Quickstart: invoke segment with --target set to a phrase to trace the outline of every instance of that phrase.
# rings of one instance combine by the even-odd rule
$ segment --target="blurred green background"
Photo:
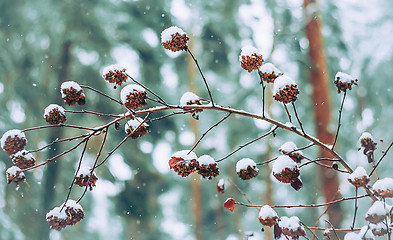
[[[46,124],[42,116],[45,107],[51,103],[62,104],[59,87],[63,81],[68,80],[91,86],[119,99],[120,88],[114,89],[101,78],[101,71],[104,66],[115,63],[121,63],[132,76],[157,93],[169,103],[178,104],[181,95],[190,89],[203,98],[209,98],[195,66],[187,53],[172,53],[164,50],[160,43],[160,32],[171,25],[180,26],[190,37],[190,47],[201,65],[218,104],[257,113],[261,113],[261,93],[257,74],[242,70],[238,61],[241,47],[252,44],[260,49],[266,62],[271,62],[297,81],[300,91],[297,108],[308,132],[314,131],[310,84],[308,80],[308,41],[303,30],[307,20],[304,13],[317,9],[322,19],[322,31],[327,62],[333,115],[330,131],[335,131],[341,96],[337,94],[333,81],[336,71],[342,71],[359,78],[359,86],[349,93],[344,108],[341,133],[337,150],[354,167],[363,166],[370,170],[366,159],[358,150],[358,139],[362,132],[369,131],[378,139],[383,138],[384,142],[378,142],[377,158],[392,140],[393,62],[393,1],[379,0],[373,4],[347,0],[321,1],[316,9],[303,9],[303,1],[285,0],[248,1],[226,0],[192,1],[182,0],[160,1],[148,0],[142,1],[98,0],[94,1],[2,0],[0,6],[0,134],[12,128],[22,129]],[[0,239],[266,239],[270,239],[272,233],[262,234],[255,209],[237,207],[233,214],[221,206],[228,196],[245,203],[241,194],[228,184],[224,194],[217,194],[215,186],[219,178],[231,178],[257,205],[271,200],[275,205],[324,202],[315,165],[302,169],[303,189],[297,192],[271,178],[269,167],[262,166],[258,178],[244,182],[236,177],[235,164],[240,158],[248,157],[260,162],[278,154],[277,148],[286,141],[292,140],[300,147],[308,143],[298,137],[280,130],[275,138],[269,137],[244,149],[220,164],[221,175],[215,180],[201,180],[196,174],[184,179],[169,170],[167,162],[173,152],[190,148],[198,137],[226,114],[203,111],[198,122],[186,114],[151,123],[151,132],[140,139],[127,141],[96,173],[99,179],[96,188],[85,196],[81,203],[85,211],[85,219],[76,225],[57,231],[50,231],[44,214],[64,201],[78,161],[81,148],[41,168],[27,173],[27,182],[18,189],[13,184],[7,185],[4,173],[0,179]],[[207,135],[196,151],[198,155],[209,154],[218,160],[242,144],[261,135],[271,128],[269,124],[239,117],[231,117]],[[82,131],[66,129],[45,129],[27,133],[28,142],[27,149],[36,149],[56,139],[76,135]],[[66,109],[79,110],[83,109],[105,113],[119,114],[123,111],[121,107],[91,91],[85,90],[87,103],[83,106],[66,106]],[[297,215],[305,223],[312,226],[324,209],[279,209],[278,214]],[[109,119],[91,115],[68,114],[68,123],[94,127],[106,123]],[[34,155],[40,162],[71,147],[73,143],[66,142]],[[112,129],[103,152],[108,152],[125,137],[125,132]],[[102,138],[91,139],[84,164],[91,167]],[[273,118],[286,123],[287,117],[281,105],[270,101],[269,110]],[[352,224],[353,202],[348,202],[343,209],[342,227],[347,228]],[[377,172],[383,177],[391,177],[390,152]],[[342,174],[340,188],[342,196],[354,196],[354,190]],[[13,164],[6,153],[0,151],[0,169],[3,173]],[[360,217],[370,205],[368,200],[360,200]],[[78,199],[83,190],[75,187],[71,195],[71,199]],[[306,150],[307,157],[317,157],[316,149]],[[365,220],[361,216],[356,224],[362,226]],[[146,107],[157,106],[152,101]],[[165,114],[156,113],[154,118]]]

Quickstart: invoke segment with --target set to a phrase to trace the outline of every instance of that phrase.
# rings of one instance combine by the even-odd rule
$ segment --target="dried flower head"
[[[61,84],[60,93],[61,91],[62,97],[62,98],[67,105],[75,105],[77,102],[80,106],[85,104],[85,96],[82,89],[79,84],[73,81],[66,81]]]
[[[349,175],[348,180],[349,182],[356,187],[366,186],[367,184],[370,180],[366,171],[363,167],[358,167]]]
[[[264,60],[263,59],[262,54],[260,54],[259,49],[258,51],[255,47],[249,46],[245,46],[244,48],[243,46],[241,53],[239,57],[239,61],[241,62],[241,67],[249,72],[256,70],[261,66]]]
[[[126,73],[126,69],[120,65],[118,64],[114,64],[112,65],[106,66],[103,70],[102,74],[104,79],[110,83],[114,83],[115,84],[114,87],[116,90],[117,86],[120,86],[127,81],[128,77]]]
[[[358,80],[349,75],[345,73],[339,72],[338,71],[335,77],[335,81],[334,82],[337,88],[338,93],[342,92],[341,91],[345,92],[347,90],[351,90],[352,88],[352,84],[357,85]]]
[[[218,194],[219,193],[224,193],[225,191],[225,179],[221,178],[218,182],[216,186]]]
[[[281,152],[285,155],[289,156],[294,162],[299,163],[300,163],[303,158],[304,160],[304,157],[302,151],[299,150],[295,151],[297,148],[297,146],[292,142],[290,141],[285,143],[279,148],[279,152]]]
[[[66,117],[64,108],[56,104],[51,104],[47,106],[44,111],[44,116],[43,116],[48,123],[52,125],[55,125],[63,123],[66,121]]]
[[[262,225],[271,227],[275,225],[278,219],[278,216],[276,212],[268,205],[265,205],[261,207],[259,214],[259,220]]]
[[[218,176],[219,174],[219,169],[216,162],[211,156],[207,155],[203,155],[198,158],[198,166],[199,164],[198,174],[200,174],[203,178],[207,178],[210,180],[214,177]]]
[[[286,104],[297,101],[297,96],[299,93],[296,82],[292,79],[284,75],[277,77],[275,81],[274,82],[274,92],[273,96],[275,100],[283,103]]]
[[[32,154],[25,150],[22,150],[12,155],[12,160],[15,165],[22,169],[30,168],[30,167],[34,166],[36,161]]]
[[[375,236],[383,236],[388,233],[388,229],[386,224],[382,222],[375,224],[370,223],[369,225],[372,232]]]
[[[382,201],[375,201],[371,207],[368,210],[365,217],[365,220],[370,222],[371,223],[376,224],[385,220],[386,217],[389,213],[392,207],[388,205]]]
[[[96,182],[98,179],[93,171],[92,173],[89,168],[85,167],[86,168],[81,168],[78,173],[79,174],[76,178],[75,176],[74,184],[84,187],[88,186],[91,192],[96,185]]]
[[[199,169],[199,164],[197,160],[197,156],[194,152],[190,152],[187,150],[183,150],[177,152],[172,155],[170,161],[169,159],[169,163],[170,169],[173,169],[179,175],[183,177],[185,177]]]
[[[258,75],[259,74],[261,79],[266,82],[269,83],[273,83],[277,77],[278,77],[284,74],[279,70],[271,63],[265,63],[261,65],[260,71],[258,71]]]
[[[202,105],[200,98],[195,94],[191,92],[187,92],[183,94],[180,100],[180,105]]]
[[[144,106],[148,103],[146,103],[147,95],[145,89],[139,85],[135,84],[131,84],[126,86],[122,89],[120,94],[121,100],[125,106],[129,109],[136,109]]]
[[[4,133],[1,139],[1,148],[9,154],[13,154],[24,149],[25,145],[26,147],[27,140],[24,133],[21,131],[17,129],[13,129],[8,131]]]
[[[149,125],[145,123],[142,124],[143,120],[142,118],[136,117],[136,118],[129,120],[125,125],[125,130],[126,134],[131,134],[131,138],[136,139],[143,136],[147,133],[149,129]]]
[[[46,214],[46,218],[49,224],[51,229],[60,230],[63,228],[65,228],[67,225],[67,216],[66,212],[61,210],[61,207],[56,207],[54,208]]]
[[[291,158],[286,155],[280,155],[275,161],[272,168],[273,174],[278,181],[285,183],[290,183],[294,182],[298,178],[300,174],[296,164]]]
[[[73,200],[68,200],[65,205],[65,212],[67,216],[66,223],[68,225],[74,225],[78,222],[84,218],[84,212],[80,204]]]
[[[187,50],[188,46],[187,45],[189,38],[185,32],[181,29],[175,26],[172,26],[162,31],[161,36],[161,41],[164,48],[170,50],[174,52],[183,50]]]
[[[17,184],[24,182],[26,177],[25,176],[23,172],[20,168],[16,166],[12,166],[6,170],[7,180],[8,178],[8,184],[12,183],[10,182],[15,182]]]
[[[301,226],[300,220],[298,217],[294,216],[293,216],[289,218],[285,216],[284,216],[279,219],[279,226],[282,230],[282,233],[287,236],[292,237],[292,239],[297,239],[301,236],[305,236],[305,232],[303,226]]]
[[[376,196],[383,198],[392,198],[393,196],[393,179],[391,178],[384,178],[376,181],[373,186],[373,191]]]
[[[361,136],[359,140],[362,148],[363,148],[363,152],[365,156],[366,155],[368,159],[369,164],[370,163],[374,161],[374,157],[373,154],[376,149],[376,147],[377,143],[374,140],[371,134],[367,132],[364,132]]]
[[[239,160],[236,165],[236,171],[239,177],[244,180],[248,180],[257,176],[259,172],[259,170],[256,166],[256,164],[252,159],[248,158],[244,158],[240,160]]]

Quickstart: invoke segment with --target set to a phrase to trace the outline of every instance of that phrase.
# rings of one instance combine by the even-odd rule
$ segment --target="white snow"
[[[47,106],[44,110],[44,119],[46,115],[50,115],[48,114],[53,110],[57,108],[57,109],[60,113],[65,114],[65,109],[59,105],[55,104],[51,104]]]
[[[266,219],[268,217],[272,218],[274,217],[278,217],[277,213],[268,205],[263,205],[265,206],[262,206],[259,213],[259,217],[263,219]]]
[[[341,72],[337,72],[335,76],[335,80],[340,80],[341,82],[345,82],[350,83],[355,80],[355,78],[348,74]]]
[[[295,143],[291,141],[289,141],[285,143],[280,146],[279,150],[284,151],[288,153],[294,151],[297,147]]]
[[[178,33],[181,35],[187,34],[183,31],[183,30],[176,26],[172,26],[166,29],[161,32],[161,42],[163,43],[172,40],[172,35]]]
[[[28,160],[30,160],[34,159],[34,156],[26,150],[21,150],[14,154],[14,159],[15,157],[19,157],[21,156]]]
[[[363,237],[363,239],[367,239],[371,240],[375,239],[375,237],[373,233],[372,232],[371,228],[370,228],[367,226],[363,226],[360,231],[359,234],[360,237]]]
[[[359,141],[361,141],[361,139],[365,139],[368,138],[372,140],[373,141],[374,141],[373,136],[368,132],[363,132],[360,138],[359,137]]]
[[[391,178],[384,178],[376,181],[373,186],[373,190],[378,192],[379,191],[383,191],[381,192],[388,190],[392,190],[393,192],[393,179]]]
[[[129,85],[128,85],[123,88],[122,89],[120,94],[121,100],[124,103],[128,102],[127,101],[127,96],[131,93],[135,91],[142,92],[146,91],[145,90],[144,88],[137,84],[131,84]]]
[[[239,61],[242,61],[242,56],[250,56],[250,58],[252,54],[262,55],[258,49],[252,46],[246,46],[241,49],[241,53],[239,57]]]
[[[293,216],[289,218],[285,216],[281,217],[279,222],[278,222],[280,227],[282,228],[286,228],[290,230],[296,231],[299,227],[303,228],[300,224],[300,219],[298,217],[294,216]]]
[[[274,94],[277,94],[280,90],[284,89],[287,85],[295,85],[297,86],[296,82],[291,78],[285,75],[280,75],[282,76],[277,77],[275,81],[274,82],[274,91],[273,89]]]
[[[78,172],[78,176],[82,175],[83,176],[88,176],[90,174],[91,170],[91,168],[89,167],[81,167]]]
[[[200,99],[197,95],[191,92],[187,92],[183,94],[180,100],[180,105],[187,105],[188,101],[189,102],[199,101]]]
[[[291,169],[297,169],[297,165],[289,156],[285,155],[280,155],[274,162],[272,169],[273,173],[273,174],[280,173],[286,168]]]
[[[368,177],[368,175],[366,171],[363,167],[358,167],[349,175],[348,179],[352,180],[350,181],[355,181],[355,178],[360,179],[364,178],[362,177],[364,176]]]
[[[265,63],[260,67],[260,71],[263,73],[272,73],[274,71],[275,74],[278,74],[282,72],[277,68],[276,68],[274,64],[270,63]]]
[[[240,160],[239,160],[236,165],[236,171],[238,174],[241,170],[245,170],[249,167],[248,166],[256,168],[256,164],[252,159],[248,158],[244,158]]]
[[[181,158],[186,161],[197,160],[197,156],[194,152],[190,152],[188,155],[189,150],[183,150],[176,152],[170,157]]]
[[[224,188],[225,184],[225,180],[226,179],[222,178],[218,181],[217,185],[218,187],[223,188]]]
[[[344,240],[360,240],[362,239],[360,235],[354,232],[350,232],[348,233],[344,236]]]
[[[207,166],[211,164],[215,164],[216,162],[211,156],[207,155],[203,155],[199,157],[198,160],[198,161],[200,165],[204,165]]]
[[[136,119],[132,119],[128,121],[125,125],[125,131],[127,134],[127,130],[131,127],[134,131],[143,121],[143,119],[138,117],[134,118]],[[143,126],[146,127],[149,125],[145,123],[144,124],[143,122]]]
[[[60,91],[62,95],[62,99],[63,98],[67,95],[63,93],[63,89],[70,89],[71,87],[75,89],[76,91],[80,91],[82,90],[79,84],[73,81],[66,81],[61,84]]]
[[[55,207],[46,214],[47,221],[49,221],[49,219],[51,216],[56,217],[59,219],[66,219],[67,217],[66,212],[65,214],[65,209],[62,210],[64,211],[60,211],[61,209],[61,207]]]
[[[83,211],[82,206],[74,200],[67,200],[66,205],[65,203],[66,207],[74,208],[72,209],[76,210],[79,209]]]
[[[385,223],[383,222],[381,222],[376,224],[370,223],[369,225],[371,230],[381,231],[384,230],[386,231],[387,229],[387,227]]]
[[[103,77],[111,71],[114,72],[115,70],[120,71],[124,69],[124,67],[119,64],[111,64],[113,65],[109,65],[104,68],[102,72]]]
[[[10,137],[12,138],[16,136],[19,138],[26,138],[24,133],[20,130],[16,129],[11,129],[13,130],[10,130],[4,133],[3,136],[2,135],[0,142],[1,140],[1,148],[3,148],[4,150],[5,142],[9,136]]]
[[[286,122],[284,125],[287,127],[291,128],[296,127],[290,122]]]
[[[375,201],[371,207],[368,210],[366,214],[366,218],[368,215],[372,215],[383,216],[387,215],[391,208],[391,206],[390,206],[385,203],[381,201]]]
[[[25,176],[21,169],[20,168],[16,166],[13,166],[9,168],[6,170],[6,174],[7,172],[8,174],[16,176],[18,171],[19,172],[20,172],[18,176],[18,178],[23,178]]]

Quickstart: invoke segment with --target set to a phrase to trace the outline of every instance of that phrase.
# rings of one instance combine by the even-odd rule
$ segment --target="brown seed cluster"
[[[186,177],[193,172],[197,171],[198,168],[199,170],[199,164],[196,159],[193,159],[189,161],[186,161],[182,158],[172,157],[169,161],[170,168],[174,170],[177,174],[183,177]]]
[[[249,72],[256,70],[261,66],[264,60],[263,59],[262,55],[258,55],[257,53],[254,53],[250,56],[246,56],[242,55],[241,58],[241,67]]]
[[[298,91],[297,85],[295,85],[291,84],[293,85],[288,85],[283,89],[282,89],[277,93],[273,96],[275,100],[283,103],[286,104],[293,102],[294,102],[297,100],[297,96],[299,93],[299,89]]]
[[[275,73],[275,71],[269,72],[264,72],[258,71],[258,75],[259,74],[261,79],[266,82],[269,83],[273,83],[276,78],[284,74],[282,73]]]
[[[198,174],[202,176],[204,178],[208,178],[210,180],[214,177],[218,176],[219,174],[219,169],[217,165],[217,163],[212,163],[214,164],[204,165],[200,165],[198,170]]]
[[[21,169],[25,169],[34,166],[36,161],[34,157],[25,150],[22,150],[22,151],[15,153],[17,154],[12,155],[12,159],[13,163]]]
[[[59,217],[49,213],[47,214],[46,218],[49,224],[51,229],[54,229],[59,231],[63,228],[64,228],[68,225],[74,225],[84,218],[84,213],[82,209],[74,209],[74,208],[70,206],[66,206],[64,210],[67,217],[65,218],[59,218]],[[58,211],[60,211],[62,207],[57,207]]]
[[[365,217],[365,220],[371,223],[376,224],[381,222],[385,220],[386,215],[369,214]]]
[[[382,190],[378,189],[377,191],[375,190],[373,190],[374,195],[381,198],[393,198],[393,190],[391,189]]]
[[[63,97],[65,104],[70,105],[75,105],[76,103],[79,105],[84,105],[85,103],[85,96],[82,90],[78,91],[75,88],[71,87],[70,88],[66,88],[62,89],[62,93],[66,96]]]
[[[260,217],[258,218],[260,222],[262,225],[271,227],[275,225],[277,221],[278,217],[276,216],[272,217],[268,217],[264,218]]]
[[[45,115],[45,121],[52,125],[57,125],[65,122],[66,121],[66,117],[64,113],[62,112],[57,108],[53,108],[49,113]]]
[[[301,160],[304,159],[304,156],[300,154],[301,153],[294,151],[296,152],[288,152],[284,150],[280,149],[279,150],[279,151],[288,156],[295,162],[297,163],[301,163]]]
[[[69,225],[74,225],[78,222],[84,218],[84,213],[82,209],[75,209],[71,207],[67,206],[67,209],[66,207],[65,211],[67,215],[66,224]]]
[[[168,41],[162,43],[164,47],[164,48],[170,50],[174,52],[183,50],[187,50],[188,47],[187,44],[189,37],[185,34],[182,35],[177,32],[174,34],[172,34],[172,39]]]
[[[293,169],[288,168],[284,168],[280,173],[274,173],[275,178],[281,182],[286,183],[291,183],[295,181],[298,177],[300,174],[299,170],[296,168],[291,168]]]
[[[359,187],[366,186],[370,180],[371,179],[367,176],[362,176],[362,178],[360,179],[355,177],[354,180],[354,182],[352,179],[348,178],[348,181],[353,185],[356,187]]]
[[[370,226],[372,233],[376,236],[383,236],[388,233],[388,232],[385,225],[383,224],[385,223],[381,223],[374,225],[375,224],[370,224]]]
[[[53,216],[53,215],[51,216],[47,216],[47,220],[50,226],[50,229],[54,229],[59,231],[67,226],[67,222],[66,219],[58,218],[57,216]]]
[[[242,169],[237,173],[240,178],[244,180],[248,180],[253,178],[257,176],[259,174],[259,170],[256,167],[248,166],[247,169]]]
[[[287,228],[282,228],[282,233],[285,235],[290,237],[295,240],[298,239],[299,239],[300,236],[304,236],[306,235],[304,230],[300,227],[298,227],[295,231],[291,229]]]
[[[114,69],[116,70],[111,70],[107,73],[103,75],[104,79],[110,83],[115,83],[114,89],[115,87],[116,89],[117,85],[120,86],[125,82],[127,81],[128,77],[125,72],[127,70],[124,68],[120,70]]]
[[[131,138],[136,139],[141,137],[148,133],[149,127],[148,125],[144,124],[143,124],[137,128],[133,129],[133,127],[131,126],[128,127],[126,131],[128,133],[126,134],[131,134]]]
[[[22,150],[23,150],[26,145],[27,141],[26,138],[16,135],[14,136],[8,136],[5,142],[3,149],[9,154],[14,154]]]
[[[145,106],[147,104],[146,99],[147,99],[147,95],[145,91],[138,91],[134,90],[133,92],[130,92],[130,94],[126,96],[126,102],[123,104],[129,109],[137,109],[137,108]]]
[[[337,88],[337,92],[340,93],[341,91],[344,92],[348,90],[351,90],[352,88],[353,83],[354,85],[358,85],[357,82],[358,80],[357,79],[353,80],[350,82],[340,81],[339,78],[333,82],[335,83],[335,84]]]
[[[96,185],[96,182],[98,179],[94,173],[94,172],[90,175],[91,174],[87,175],[81,174],[75,178],[74,183],[82,187],[84,187],[88,186],[90,191],[92,191],[93,187],[97,186]]]
[[[16,171],[16,173],[14,174],[12,174],[7,171],[6,174],[7,172],[7,177],[8,183],[9,185],[12,181],[13,182],[17,184],[23,183],[24,182],[26,178],[22,171]]]
[[[377,142],[376,144],[371,138],[365,137],[360,139],[361,145],[364,148],[363,153],[363,154],[367,156],[369,164],[370,163],[374,161],[373,153],[376,149]]]

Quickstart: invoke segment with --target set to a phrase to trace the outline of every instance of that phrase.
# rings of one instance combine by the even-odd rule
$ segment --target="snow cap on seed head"
[[[180,100],[180,105],[197,104],[198,104],[200,100],[199,96],[198,96],[195,94],[191,92],[187,92],[183,94]]]
[[[145,90],[144,88],[137,84],[132,84],[128,85],[123,88],[122,89],[120,94],[121,100],[124,103],[128,102],[127,101],[127,96],[135,91],[140,92],[144,92]]]
[[[161,43],[163,43],[172,40],[172,35],[178,33],[181,35],[187,34],[182,30],[182,29],[176,26],[172,26],[168,28],[167,28],[161,32]]]
[[[239,61],[241,62],[242,60],[242,56],[252,56],[253,54],[262,55],[258,49],[252,46],[245,46],[241,48],[241,53],[239,57]]]
[[[75,89],[76,91],[80,91],[82,90],[79,84],[74,81],[66,81],[62,83],[60,89],[60,93],[61,91],[62,98],[66,97],[66,95],[63,91],[63,89],[70,89],[71,87]]]
[[[2,135],[1,140],[1,148],[3,148],[4,150],[5,143],[8,137],[15,138],[13,137],[18,137],[19,139],[23,138],[26,139],[25,135],[21,130],[17,129],[11,129],[13,130],[9,130]]]
[[[215,164],[216,162],[211,156],[207,155],[203,155],[199,157],[197,161],[199,162],[199,165],[206,165],[206,166],[211,164]]]
[[[296,82],[291,78],[285,75],[283,75],[278,77],[277,77],[275,81],[274,82],[274,94],[280,93],[279,92],[279,91],[285,89],[286,86],[291,85],[296,85]]]
[[[289,169],[297,169],[297,165],[289,156],[285,155],[280,155],[274,162],[272,169],[274,175],[276,173],[281,173],[284,169],[288,168]]]
[[[244,158],[240,160],[239,160],[236,165],[236,172],[238,173],[242,170],[246,170],[249,166],[255,168],[256,168],[256,164],[252,159],[248,158]]]
[[[105,67],[104,68],[102,72],[102,74],[105,78],[105,75],[111,72],[112,70],[112,72],[117,71],[121,71],[126,68],[124,68],[124,67],[119,64],[112,64],[110,65],[109,65]]]
[[[189,150],[180,150],[182,151],[178,151],[174,153],[171,157],[180,158],[186,161],[196,160],[197,159],[197,155],[193,152],[190,152],[189,154]]]

